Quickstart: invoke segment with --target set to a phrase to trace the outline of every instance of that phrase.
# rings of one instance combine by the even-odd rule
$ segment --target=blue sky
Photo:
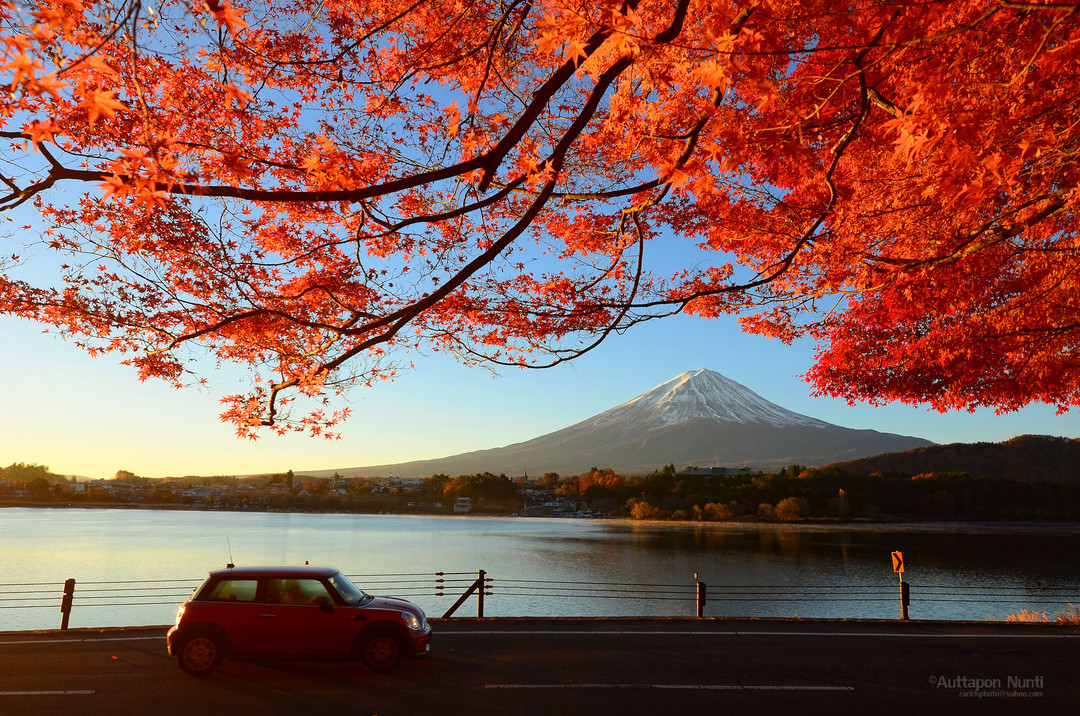
[[[437,457],[520,442],[570,425],[639,395],[684,371],[705,368],[718,371],[786,408],[847,427],[913,435],[941,443],[1005,440],[1026,433],[1080,437],[1080,418],[1075,411],[1059,417],[1051,406],[1033,406],[1018,413],[999,416],[990,411],[944,414],[897,404],[879,408],[811,397],[809,386],[798,377],[811,364],[812,343],[790,345],[742,334],[733,321],[674,318],[648,324],[609,341],[573,364],[547,370],[505,369],[495,376],[483,369],[465,367],[445,356],[415,356],[415,368],[403,371],[394,382],[354,391],[348,398],[354,414],[342,427],[343,439],[331,442],[321,438],[267,435],[255,442],[237,440],[232,427],[219,421],[218,396],[232,388],[228,374],[211,377],[211,392],[177,391],[160,382],[139,383],[133,371],[108,357],[91,358],[53,335],[42,335],[38,326],[0,316],[3,339],[0,369],[8,378],[0,420],[0,465],[22,462],[48,465],[56,474],[110,477],[122,469],[146,476],[242,474],[346,468]]]

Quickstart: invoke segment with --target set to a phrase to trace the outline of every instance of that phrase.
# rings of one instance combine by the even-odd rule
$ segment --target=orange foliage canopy
[[[57,327],[92,351],[118,351],[145,376],[184,382],[189,348],[251,368],[253,391],[228,397],[225,417],[247,436],[262,426],[322,433],[345,416],[327,401],[350,384],[391,376],[398,356],[422,345],[456,353],[465,360],[538,366],[565,361],[635,323],[677,313],[741,315],[744,328],[786,340],[809,334],[820,349],[808,376],[820,392],[855,400],[925,402],[941,409],[993,406],[1007,411],[1033,401],[1080,406],[1080,249],[1077,232],[1080,119],[1080,5],[995,0],[895,3],[882,0],[366,0],[254,0],[242,8],[228,0],[1,0],[3,211],[34,206],[47,225],[40,245],[9,250],[0,284],[0,310]],[[57,256],[56,278],[26,282],[13,255]],[[285,409],[298,396],[317,399],[316,410]]]

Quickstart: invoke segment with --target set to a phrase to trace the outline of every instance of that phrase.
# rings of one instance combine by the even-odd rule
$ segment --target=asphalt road
[[[164,627],[94,631],[0,633],[0,716],[170,714],[217,714],[274,716],[278,714],[445,714],[584,715],[794,713],[850,714],[1078,713],[1080,630],[1053,626],[916,622],[862,622],[663,619],[435,620],[431,655],[405,664],[393,675],[377,676],[355,663],[298,662],[269,665],[227,661],[217,673],[202,679],[185,676],[165,652]]]

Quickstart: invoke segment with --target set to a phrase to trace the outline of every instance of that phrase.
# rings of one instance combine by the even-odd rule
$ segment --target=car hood
[[[365,609],[380,609],[392,611],[406,611],[420,616],[424,613],[414,604],[408,601],[391,597],[373,597],[373,600],[363,605]]]

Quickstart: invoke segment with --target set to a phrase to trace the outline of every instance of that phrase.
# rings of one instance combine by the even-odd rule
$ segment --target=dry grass
[[[1006,622],[1045,623],[1074,624],[1080,624],[1080,609],[1072,604],[1069,604],[1067,609],[1050,613],[1046,612],[1040,612],[1024,609],[1019,612],[1008,615],[1005,619]]]

